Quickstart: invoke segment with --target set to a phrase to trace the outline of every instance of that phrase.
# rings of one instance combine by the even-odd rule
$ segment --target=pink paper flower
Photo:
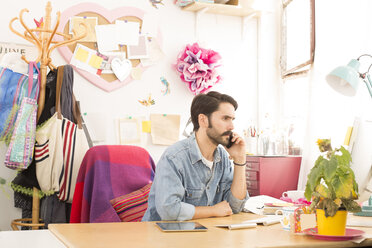
[[[212,50],[200,48],[198,44],[195,43],[191,45],[187,45],[183,52],[181,52],[177,59],[176,69],[180,74],[181,80],[187,84],[190,90],[194,95],[206,92],[212,87],[219,82],[220,82],[221,78],[218,73],[216,69],[219,65],[218,61],[222,58],[218,53]]]

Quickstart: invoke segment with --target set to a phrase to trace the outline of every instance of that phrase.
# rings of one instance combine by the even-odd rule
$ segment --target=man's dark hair
[[[231,104],[233,105],[235,110],[239,107],[236,101],[230,96],[226,94],[222,94],[218,92],[214,91],[210,91],[209,93],[205,94],[199,94],[196,96],[194,98],[191,105],[191,120],[194,126],[193,130],[196,131],[200,128],[199,127],[198,118],[199,114],[203,114],[207,116],[209,120],[210,115],[214,112],[219,108],[220,103],[226,102]]]

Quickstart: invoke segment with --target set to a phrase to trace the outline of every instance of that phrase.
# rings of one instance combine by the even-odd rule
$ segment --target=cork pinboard
[[[82,3],[71,7],[61,13],[60,24],[57,31],[69,35],[69,21],[71,17],[79,16],[82,17],[96,17],[97,19],[98,25],[111,24],[115,23],[116,20],[120,20],[134,22],[138,22],[141,30],[143,17],[145,13],[140,9],[133,7],[122,7],[111,10],[108,10],[101,6],[93,3]],[[130,76],[122,82],[118,80],[114,74],[102,74],[98,76],[84,70],[75,67],[74,69],[87,80],[102,89],[108,92],[115,90],[127,84],[133,80]],[[83,45],[91,49],[97,50],[97,42],[89,42],[80,41],[68,46],[57,48],[66,61],[68,64],[73,56],[73,53],[77,44]],[[131,59],[132,67],[136,67],[145,70],[146,68],[142,66],[140,59]],[[119,46],[117,51],[123,51],[127,53],[127,48],[125,45]],[[161,41],[160,32],[158,31],[157,37],[151,37],[156,39],[159,44]]]

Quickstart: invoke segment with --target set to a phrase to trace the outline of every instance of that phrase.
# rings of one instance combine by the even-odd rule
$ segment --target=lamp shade
[[[336,68],[330,73],[326,76],[326,79],[329,85],[335,90],[344,95],[349,96],[354,96],[356,93],[358,87],[359,79],[359,75],[358,71],[360,64],[359,60],[353,59],[345,66],[340,66]]]

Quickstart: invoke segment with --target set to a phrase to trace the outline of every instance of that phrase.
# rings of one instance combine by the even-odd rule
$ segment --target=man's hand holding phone
[[[234,161],[237,163],[244,163],[245,159],[246,161],[245,155],[245,151],[246,147],[244,139],[237,134],[237,133],[232,132],[229,138],[229,142],[226,146],[227,149],[226,149],[233,160]]]

